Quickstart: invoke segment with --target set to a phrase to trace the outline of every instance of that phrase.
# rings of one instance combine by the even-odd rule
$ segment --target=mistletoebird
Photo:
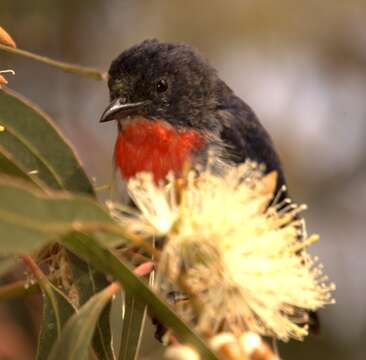
[[[219,77],[216,70],[196,51],[189,45],[158,42],[157,40],[147,40],[124,51],[113,61],[109,70],[109,86],[111,102],[102,115],[100,122],[106,122],[112,120],[118,120],[118,131],[114,155],[116,165],[123,179],[127,180],[143,170],[152,173],[156,181],[162,180],[171,170],[179,175],[186,161],[193,163],[204,162],[207,158],[209,149],[214,148],[221,160],[236,163],[241,163],[248,159],[264,164],[268,172],[276,170],[278,174],[278,186],[283,185],[285,181],[281,165],[270,137],[258,120],[252,109],[232,91],[228,85]]]
[[[109,70],[108,83],[111,102],[102,114],[100,122],[116,120],[118,124],[118,132],[114,152],[115,165],[123,180],[126,181],[140,172],[151,172],[156,182],[163,180],[170,171],[179,176],[187,162],[193,164],[205,163],[209,156],[210,149],[215,149],[214,153],[218,160],[237,165],[249,159],[266,166],[266,172],[277,171],[277,191],[286,183],[281,164],[271,139],[253,111],[219,76],[216,70],[207,62],[205,58],[189,45],[163,42],[154,39],[144,41],[122,52],[112,63]],[[310,318],[303,320],[317,327],[316,314],[310,313]],[[287,197],[286,193],[282,191],[281,198]]]

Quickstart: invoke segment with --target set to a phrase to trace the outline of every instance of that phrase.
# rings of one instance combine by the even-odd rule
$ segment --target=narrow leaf
[[[51,346],[61,334],[60,334],[58,329],[63,326],[70,317],[74,314],[75,310],[73,307],[63,294],[56,288],[53,285],[49,284],[51,290],[53,294],[53,298],[52,301],[45,291],[42,291],[43,305],[41,328],[38,344],[37,355],[36,360],[47,360],[50,352]]]
[[[0,148],[0,173],[13,177],[17,177],[34,185],[39,188],[44,188],[45,186],[38,178],[32,177],[32,175],[27,173],[17,161],[13,157],[13,156],[6,151],[1,145]]]
[[[65,235],[74,229],[73,224],[108,224],[102,229],[106,232],[103,240],[104,244],[111,244],[120,239],[107,232],[115,233],[115,226],[108,213],[95,202],[88,198],[81,196],[71,196],[66,193],[52,198],[23,186],[5,183],[0,180],[0,236],[2,240],[2,252],[7,253],[26,252],[51,239],[49,237]],[[155,293],[109,250],[100,245],[96,239],[80,233],[76,233],[72,236],[64,236],[63,241],[74,253],[90,263],[96,269],[111,275],[123,285],[126,291],[144,301],[148,305],[159,320],[168,327],[172,328],[181,341],[192,344],[202,355],[206,359],[210,360],[217,359],[213,353],[197,335],[190,329],[188,325],[177,316]],[[89,315],[95,322],[92,328],[88,327],[87,334],[91,338],[94,332],[96,322],[103,307],[98,302],[98,316]],[[89,314],[92,300],[96,301],[95,296],[82,307]],[[85,345],[84,334],[74,334],[73,338],[81,342]],[[84,316],[82,323],[87,323],[88,316]],[[73,359],[72,357],[60,356],[59,358]],[[53,352],[54,359],[58,356],[58,352]],[[67,329],[66,334],[71,334],[71,329]],[[80,322],[74,321],[81,326]]]
[[[215,354],[207,347],[205,343],[172,309],[139,278],[133,272],[129,267],[118,259],[110,250],[105,248],[101,245],[92,237],[84,234],[78,233],[73,238],[69,237],[65,238],[63,242],[67,247],[90,263],[97,269],[111,275],[121,283],[126,292],[143,300],[149,307],[154,314],[163,324],[172,329],[182,343],[189,343],[198,351],[205,360],[217,360]]]
[[[2,239],[1,250],[1,254],[23,254],[34,250],[52,240],[54,240],[58,237],[74,230],[76,225],[91,225],[100,224],[115,225],[107,211],[100,206],[97,202],[90,198],[83,196],[73,196],[67,193],[57,194],[44,194],[22,185],[14,179],[0,179],[0,238]],[[115,236],[104,237],[104,241],[108,242],[119,241],[119,237]]]
[[[125,308],[123,320],[123,326],[118,359],[121,360],[133,360],[137,359],[139,351],[142,335],[143,330],[145,322],[147,308],[145,302],[141,301],[138,297],[125,293],[125,297],[124,308]]]
[[[52,188],[69,190],[75,192],[80,192],[93,193],[93,189],[89,180],[81,166],[80,162],[70,145],[56,128],[50,118],[27,100],[13,92],[7,91],[0,91],[0,123],[2,130],[0,133],[0,144],[22,167],[27,172],[33,171],[38,178],[47,185]]]
[[[70,360],[81,360],[88,359],[90,345],[98,319],[103,309],[118,289],[117,285],[113,284],[108,287],[91,298],[86,304],[81,307],[77,313],[70,318],[66,324],[60,337],[52,348],[49,360],[67,359]]]
[[[94,295],[106,287],[108,284],[107,280],[104,274],[96,271],[88,264],[78,257],[70,252],[69,255],[69,261],[73,277],[74,284],[77,288],[79,296],[80,305],[82,305],[90,299]],[[93,340],[93,347],[96,354],[100,360],[104,359],[109,360],[115,358],[112,343],[112,337],[110,323],[111,304],[107,304],[98,320]]]

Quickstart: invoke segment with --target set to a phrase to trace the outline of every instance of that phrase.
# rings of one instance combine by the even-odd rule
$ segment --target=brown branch
[[[38,266],[32,257],[28,255],[21,256],[24,263],[32,273],[35,277],[41,286],[48,286],[48,281],[47,277]]]
[[[40,289],[38,283],[30,284],[28,282],[24,280],[20,280],[0,287],[0,301],[12,299],[22,297],[40,292]]]

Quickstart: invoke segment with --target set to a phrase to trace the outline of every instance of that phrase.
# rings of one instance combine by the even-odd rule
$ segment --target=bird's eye
[[[156,90],[158,93],[162,93],[166,91],[168,89],[168,85],[166,80],[159,80],[156,84]]]

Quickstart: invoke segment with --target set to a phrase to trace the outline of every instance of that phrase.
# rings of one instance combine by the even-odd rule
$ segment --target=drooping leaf
[[[49,360],[67,359],[70,360],[84,360],[88,359],[91,342],[96,327],[97,321],[103,309],[115,293],[108,287],[92,297],[80,308],[78,312],[71,317],[66,324],[62,332],[61,336],[56,342],[52,348],[49,358]]]
[[[38,283],[31,284],[29,285],[24,281],[17,281],[9,284],[4,285],[0,286],[0,297],[2,301],[9,300],[13,300],[17,298],[23,298],[28,295],[29,295],[41,292]],[[13,269],[8,269],[11,270]]]
[[[50,297],[43,289],[42,293],[43,303],[41,329],[38,342],[38,346],[36,360],[47,360],[52,346],[60,335],[59,331],[70,317],[74,314],[75,310],[71,304],[66,298],[61,291],[60,291],[49,282],[49,291],[52,291],[52,300]]]
[[[50,240],[52,236],[59,237],[75,230],[74,223],[91,225],[97,223],[114,224],[108,213],[94,201],[82,196],[73,196],[69,194],[59,195],[52,198],[49,194],[45,195],[15,183],[10,184],[0,180],[0,237],[2,241],[1,250],[5,253],[25,253]],[[148,305],[159,320],[168,327],[172,328],[181,341],[190,343],[202,354],[203,358],[210,360],[217,359],[213,353],[205,344],[155,293],[109,250],[104,247],[93,237],[76,232],[73,236],[64,236],[63,241],[74,253],[90,263],[95,269],[111,275],[122,284],[126,291],[144,301]],[[112,228],[104,227],[105,235],[101,241],[105,244],[111,244],[120,239],[107,232]],[[99,312],[97,318],[91,316],[96,322],[103,307],[98,305]],[[75,339],[85,339],[80,334],[74,335]],[[89,328],[92,337],[95,327]],[[90,299],[84,308],[92,301]]]
[[[118,360],[136,360],[138,356],[146,316],[147,308],[145,302],[141,301],[139,297],[134,296],[128,293],[125,293],[124,306],[125,310],[124,312],[122,333],[121,338],[119,351]]]
[[[44,187],[44,183],[43,185],[38,178],[34,178],[23,169],[21,165],[19,165],[13,157],[0,145],[0,173],[3,174],[14,177],[17,177],[34,185],[40,188]]]
[[[69,255],[69,260],[71,269],[73,276],[74,284],[78,291],[80,306],[87,302],[90,298],[103,289],[108,285],[107,279],[103,273],[98,272],[80,258],[70,252]],[[111,304],[107,304],[103,310],[98,320],[93,340],[93,348],[99,360],[109,360],[115,358],[112,343],[112,337],[110,323]],[[67,236],[74,236],[71,234]]]
[[[114,360],[115,357],[112,340],[112,333],[110,317],[111,314],[112,304],[109,302],[104,308],[97,322],[95,331],[93,339],[93,347],[94,351],[98,357],[99,360]]]
[[[26,186],[21,184],[14,179],[0,179],[0,232],[1,244],[0,253],[1,255],[25,253],[29,252],[71,231],[75,230],[75,224],[93,225],[98,224],[106,224],[113,225],[114,223],[107,211],[102,208],[98,203],[91,198],[78,195],[72,195],[67,193],[59,194],[44,194]],[[120,239],[115,236],[109,235],[103,240],[112,242]]]
[[[111,275],[122,284],[123,289],[132,295],[137,297],[145,302],[160,322],[173,330],[175,334],[182,343],[189,343],[198,351],[205,360],[218,360],[214,353],[208,348],[203,340],[181,319],[178,316],[158,295],[154,293],[144,281],[137,277],[129,267],[118,259],[110,250],[104,247],[94,238],[85,234],[78,233],[72,238],[68,237],[64,239],[63,243],[75,253],[89,262],[97,269]]]
[[[2,90],[0,93],[0,123],[2,130],[0,133],[0,146],[8,152],[27,173],[33,171],[39,179],[51,188],[68,190],[74,192],[94,193],[93,188],[70,144],[65,140],[53,124],[50,118],[27,100],[13,92]]]
[[[142,299],[127,292],[124,292],[124,308],[122,331],[118,356],[118,360],[133,360],[138,359],[144,329],[147,315],[147,308],[146,304]],[[154,278],[154,274],[153,272],[149,274],[149,285],[153,285]]]
[[[114,223],[107,212],[93,199],[78,195],[64,194],[44,194],[20,184],[10,184],[5,181],[10,179],[0,179],[0,236],[3,240],[1,246],[1,252],[5,254],[16,253],[24,253],[31,250],[74,230],[73,226],[75,223],[82,224],[110,224]],[[80,295],[81,304],[106,285],[105,275],[97,273],[81,260],[77,275],[76,284],[81,290]],[[111,341],[111,331],[109,325],[109,315],[110,309],[107,305],[98,323],[94,344],[95,351],[101,359],[114,359]],[[106,241],[120,240],[115,236],[104,236]]]

